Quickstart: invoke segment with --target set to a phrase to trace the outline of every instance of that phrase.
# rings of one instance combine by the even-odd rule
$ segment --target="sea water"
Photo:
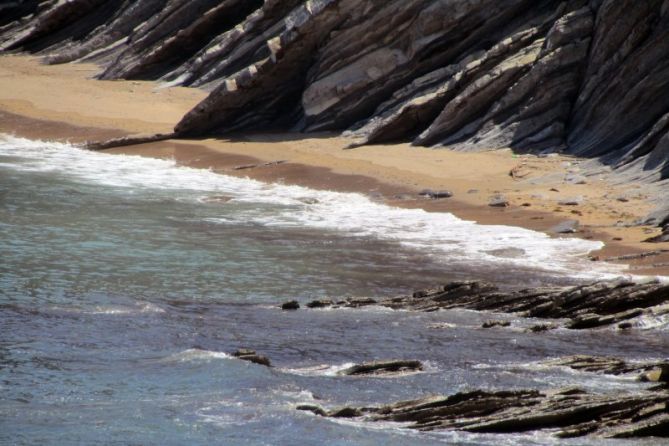
[[[319,191],[290,185],[270,184],[177,166],[174,161],[88,152],[66,144],[0,136],[0,441],[4,444],[182,444],[317,445],[492,444],[558,444],[547,434],[517,435],[477,435],[461,433],[416,433],[397,425],[333,420],[294,410],[298,404],[309,403],[327,407],[375,404],[472,389],[543,388],[577,384],[596,391],[635,391],[637,384],[623,378],[602,377],[534,366],[539,359],[577,353],[618,355],[646,359],[667,357],[669,340],[663,320],[651,328],[626,335],[604,330],[584,335],[563,330],[527,336],[521,330],[480,330],[488,315],[470,311],[453,311],[423,314],[376,309],[283,312],[276,306],[284,301],[357,296],[389,296],[460,279],[484,279],[506,288],[544,284],[569,284],[621,276],[623,267],[586,261],[585,254],[601,244],[572,238],[561,239],[521,228],[479,225],[448,214],[390,207],[360,194]],[[419,359],[428,365],[426,372],[394,378],[358,378],[337,376],[336,371],[354,362],[392,358]],[[228,353],[246,346],[272,358],[273,369],[233,359]]]

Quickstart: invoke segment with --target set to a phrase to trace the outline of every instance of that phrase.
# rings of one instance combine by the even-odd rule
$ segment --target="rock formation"
[[[431,312],[446,309],[462,308],[483,311],[511,313],[526,317],[556,319],[567,319],[566,328],[575,329],[592,328],[618,324],[624,329],[633,328],[632,322],[643,316],[653,317],[669,317],[669,285],[658,282],[636,283],[624,280],[615,282],[601,282],[569,287],[532,288],[515,291],[502,291],[492,284],[475,281],[452,282],[438,289],[416,291],[411,295],[379,299],[363,298],[351,298],[334,302],[328,300],[311,302],[306,307],[313,308],[336,307],[357,308],[377,305],[395,309]],[[504,324],[490,324],[499,326]]]
[[[389,421],[407,423],[404,427],[425,431],[442,430],[446,429],[485,433],[509,433],[546,430],[561,438],[588,436],[611,438],[669,437],[669,363],[629,363],[616,358],[585,356],[573,356],[546,361],[544,365],[555,367],[566,367],[583,372],[610,375],[637,374],[638,381],[653,381],[661,385],[647,389],[640,387],[635,393],[595,394],[576,388],[568,388],[545,391],[528,389],[514,390],[474,390],[446,396],[433,396],[374,407],[360,407],[348,406],[328,410],[312,404],[298,405],[295,409],[311,412],[319,416],[337,418],[359,418],[369,422]]]
[[[231,355],[241,360],[247,361],[268,367],[271,367],[271,363],[269,359],[265,356],[257,354],[255,350],[247,349],[238,349]]]
[[[385,421],[409,423],[408,428],[427,431],[448,429],[484,433],[506,433],[549,430],[561,438],[577,437],[586,435],[609,438],[624,438],[654,436],[666,438],[669,434],[669,394],[666,390],[657,392],[643,392],[637,395],[601,395],[589,393],[577,388],[549,391],[527,390],[491,391],[477,390],[446,396],[437,396],[399,402],[377,407],[348,407],[327,411],[317,406],[297,406],[298,410],[310,411],[321,416],[337,418],[360,418],[372,422]]]
[[[175,85],[199,86],[212,92],[174,127],[177,136],[193,136],[262,129],[347,132],[354,145],[391,141],[410,141],[415,145],[444,146],[458,150],[483,150],[504,147],[533,152],[558,151],[599,159],[638,180],[655,181],[669,178],[669,0],[424,0],[19,0],[0,6],[0,51],[27,51],[42,55],[48,63],[91,61],[101,64],[101,79],[159,79]],[[663,220],[669,213],[667,202],[656,219]]]
[[[378,361],[366,362],[354,365],[338,372],[338,375],[355,376],[390,376],[400,374],[416,372],[422,371],[424,367],[420,361],[414,360],[386,360],[382,361]]]

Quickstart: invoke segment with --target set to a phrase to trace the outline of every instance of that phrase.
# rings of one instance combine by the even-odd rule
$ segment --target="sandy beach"
[[[576,219],[580,222],[579,230],[574,236],[603,241],[607,247],[592,254],[594,261],[630,256],[616,261],[630,264],[629,273],[644,275],[669,275],[669,250],[662,245],[642,242],[661,231],[657,228],[628,225],[647,215],[653,208],[648,186],[637,184],[616,185],[615,174],[607,173],[580,179],[583,160],[564,156],[519,155],[507,150],[478,153],[467,153],[413,147],[407,144],[387,144],[343,150],[349,143],[348,139],[327,134],[243,134],[221,139],[167,141],[113,149],[109,152],[176,159],[180,164],[268,181],[302,185],[314,188],[361,192],[396,206],[420,207],[430,211],[448,211],[462,218],[482,223],[515,225],[548,232],[561,221]],[[87,64],[41,65],[38,58],[22,56],[1,56],[0,62],[0,131],[24,137],[79,142],[105,139],[129,134],[169,132],[181,116],[207,95],[205,91],[187,88],[164,88],[156,82],[94,80],[97,66]],[[453,198],[429,199],[417,195],[423,189],[452,191]],[[503,195],[509,203],[508,207],[498,208],[487,205],[495,195]],[[650,252],[646,257],[637,258],[639,254]]]

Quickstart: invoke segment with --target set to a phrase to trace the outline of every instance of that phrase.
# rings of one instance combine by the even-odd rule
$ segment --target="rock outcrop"
[[[361,407],[349,406],[327,410],[317,405],[299,405],[295,409],[311,412],[319,416],[337,418],[359,418],[368,422],[386,421],[407,423],[404,427],[423,431],[444,430],[456,430],[485,433],[510,433],[546,430],[561,438],[587,436],[611,438],[627,438],[652,436],[669,437],[669,363],[630,363],[617,358],[580,355],[545,361],[543,365],[554,367],[566,367],[585,373],[596,373],[606,375],[637,375],[638,381],[661,383],[649,389],[640,385],[636,391],[598,394],[584,391],[576,387],[544,391],[530,389],[489,391],[485,390],[475,390],[447,396],[434,396],[373,407]]]
[[[650,382],[648,381],[669,383],[669,361],[659,362],[633,362],[625,361],[619,358],[583,355],[576,355],[574,356],[564,357],[553,360],[544,361],[543,365],[568,367],[574,370],[592,373],[597,373],[611,375],[627,375],[636,374],[639,381]]]
[[[424,367],[420,361],[414,360],[386,360],[384,361],[378,361],[366,362],[354,365],[338,372],[339,375],[354,376],[390,376],[400,374],[420,372]]]
[[[257,354],[255,350],[247,349],[238,349],[231,355],[241,360],[247,361],[268,367],[271,367],[271,363],[269,359],[265,356]]]
[[[408,428],[424,431],[443,430],[447,429],[483,433],[509,433],[547,430],[562,438],[585,436],[612,438],[624,438],[654,436],[669,437],[669,391],[645,392],[635,395],[598,395],[574,388],[551,391],[525,390],[491,391],[478,390],[446,396],[436,396],[375,407],[346,407],[327,411],[317,406],[297,406],[299,410],[311,411],[317,415],[336,418],[361,418],[370,422],[386,421],[408,423]]]
[[[352,146],[389,141],[410,141],[417,145],[444,146],[459,150],[483,150],[505,147],[534,152],[557,151],[598,158],[636,180],[655,181],[669,178],[669,0],[505,0],[264,0],[19,0],[0,6],[0,50],[33,52],[45,56],[46,62],[92,61],[101,64],[101,79],[160,79],[174,84],[208,88],[211,94],[175,125],[176,136],[206,135],[260,129],[346,132],[352,139]],[[661,219],[669,215],[669,204],[665,203]]]
[[[383,306],[388,308],[429,312],[447,309],[462,308],[483,311],[511,313],[526,317],[566,320],[565,328],[580,329],[602,327],[620,323],[619,328],[626,329],[633,328],[633,323],[644,316],[655,318],[662,317],[669,318],[669,285],[654,281],[643,283],[624,281],[600,282],[570,287],[531,288],[514,291],[502,291],[490,283],[474,281],[453,282],[436,289],[417,291],[410,295],[379,299],[361,298],[351,298],[334,302],[330,300],[316,301],[309,303],[308,308],[359,308],[369,306]]]

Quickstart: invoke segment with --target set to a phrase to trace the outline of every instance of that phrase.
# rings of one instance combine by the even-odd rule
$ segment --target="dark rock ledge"
[[[297,409],[311,412],[320,416],[336,418],[357,418],[370,422],[387,421],[408,423],[407,428],[425,431],[446,429],[485,433],[509,433],[547,430],[558,437],[593,436],[611,438],[623,438],[652,436],[669,437],[669,363],[651,364],[629,364],[614,358],[578,356],[549,361],[548,365],[559,365],[590,372],[618,374],[647,371],[638,378],[643,381],[660,381],[663,385],[631,394],[593,394],[577,388],[569,388],[546,391],[532,390],[470,391],[447,396],[435,396],[372,407],[345,407],[328,410],[316,405],[299,405]]]
[[[243,348],[235,351],[232,355],[233,356],[241,360],[242,360],[268,367],[271,367],[271,361],[265,356],[257,354],[255,350]]]
[[[669,392],[646,392],[636,395],[599,395],[586,392],[577,388],[570,388],[551,391],[525,390],[499,391],[488,391],[478,390],[446,396],[436,396],[375,407],[347,407],[326,411],[318,406],[306,405],[298,406],[297,410],[307,410],[321,416],[337,418],[363,418],[368,421],[409,422],[408,428],[426,431],[445,429],[484,433],[507,433],[546,430],[556,430],[555,435],[563,438],[589,435],[598,437],[619,438],[654,436],[669,437]]]
[[[478,281],[464,281],[452,282],[439,288],[417,291],[410,295],[378,299],[364,298],[351,298],[335,302],[328,300],[319,300],[308,303],[307,308],[358,308],[370,306],[381,306],[399,310],[423,311],[427,312],[457,308],[506,313],[511,313],[524,317],[555,319],[567,328],[574,329],[595,328],[617,324],[620,329],[634,329],[634,321],[643,316],[669,316],[669,285],[656,281],[641,283],[622,280],[593,283],[570,287],[545,287],[525,289],[517,291],[502,291],[492,284]]]
[[[419,361],[415,360],[386,360],[384,361],[378,361],[366,362],[352,366],[339,372],[338,375],[353,376],[392,376],[400,374],[413,373],[422,371],[424,368],[423,364]]]
[[[646,382],[661,382],[665,387],[669,380],[669,361],[647,362],[627,362],[619,358],[598,356],[580,355],[574,355],[551,360],[544,361],[543,365],[568,367],[574,370],[592,373],[598,373],[610,375],[635,375],[639,381]]]

